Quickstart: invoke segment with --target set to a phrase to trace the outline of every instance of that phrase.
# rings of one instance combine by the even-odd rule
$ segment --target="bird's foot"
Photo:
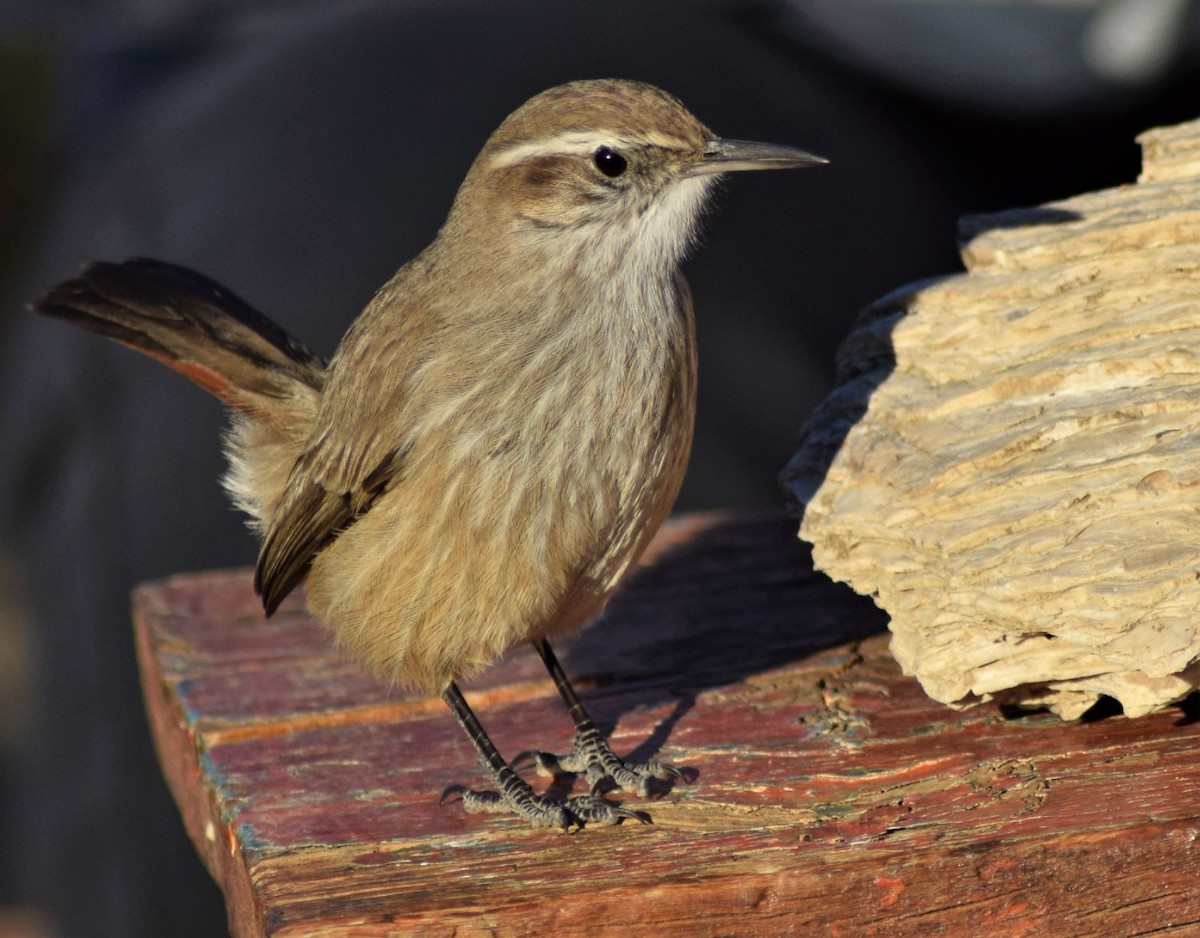
[[[588,783],[591,796],[595,797],[615,789],[645,797],[655,797],[667,793],[676,781],[690,781],[686,771],[666,762],[655,761],[641,762],[627,762],[617,757],[603,736],[593,728],[577,733],[573,750],[568,754],[560,756],[545,752],[527,751],[520,753],[512,762],[514,769],[534,766],[540,775],[557,776],[565,774],[582,775]]]
[[[568,832],[581,829],[589,823],[610,825],[619,824],[627,818],[650,824],[651,820],[649,813],[625,808],[594,796],[579,796],[563,800],[546,795],[538,795],[523,781],[516,779],[502,786],[503,791],[476,791],[462,785],[447,786],[439,802],[445,804],[457,797],[467,812],[513,813],[535,827],[557,827]]]

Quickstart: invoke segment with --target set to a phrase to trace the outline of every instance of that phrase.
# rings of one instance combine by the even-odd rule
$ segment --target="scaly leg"
[[[443,694],[443,698],[474,745],[484,766],[489,770],[500,791],[474,791],[462,785],[451,785],[443,793],[441,800],[443,804],[453,795],[459,795],[467,812],[514,813],[534,826],[555,826],[567,830],[582,828],[588,822],[616,824],[628,817],[647,823],[650,819],[647,813],[624,808],[590,795],[574,797],[563,801],[536,794],[503,758],[470,708],[457,685],[452,682]]]
[[[562,773],[581,774],[587,779],[592,796],[599,794],[611,781],[618,789],[645,797],[663,793],[672,782],[686,779],[684,773],[673,765],[663,762],[628,763],[616,756],[587,713],[548,642],[543,639],[534,643],[570,713],[577,729],[573,751],[563,756],[534,751],[522,752],[514,761],[514,766],[533,763],[542,774],[558,775]]]

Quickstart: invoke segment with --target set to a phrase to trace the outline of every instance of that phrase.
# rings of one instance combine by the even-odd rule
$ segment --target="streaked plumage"
[[[558,806],[530,794],[486,740],[454,684],[519,642],[532,641],[557,673],[545,637],[577,628],[596,614],[665,518],[683,480],[694,422],[696,357],[691,297],[678,268],[716,174],[726,170],[796,166],[817,161],[799,150],[719,140],[672,96],[646,84],[609,80],[573,83],[542,92],[509,116],[488,140],[466,177],[438,237],[382,287],[350,328],[328,366],[227,291],[191,271],[151,261],[90,265],[81,277],[50,292],[38,307],[135,347],[184,373],[234,408],[226,486],[263,538],[255,576],[268,615],[303,580],[310,607],[348,651],[393,681],[444,695],[496,775],[504,804],[538,824],[632,816],[593,797]],[[468,807],[487,807],[485,797],[467,792]],[[555,677],[569,703],[577,703],[564,678]],[[636,784],[665,771],[652,763]]]

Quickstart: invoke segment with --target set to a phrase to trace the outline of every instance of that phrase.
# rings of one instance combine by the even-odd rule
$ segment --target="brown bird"
[[[667,515],[685,474],[695,411],[696,357],[691,297],[678,268],[717,175],[732,171],[808,166],[825,160],[795,148],[717,138],[671,95],[641,82],[598,80],[568,83],[535,96],[501,123],[472,165],[435,240],[381,288],[350,328],[328,365],[229,291],[191,270],[152,260],[89,264],[79,278],[52,288],[34,307],[142,351],[187,376],[232,408],[225,487],[263,540],[254,579],[267,615],[303,580],[309,606],[348,652],[388,679],[442,696],[470,737],[499,790],[479,792],[451,785],[468,810],[512,811],[535,825],[573,826],[648,817],[597,795],[606,784],[643,795],[680,774],[668,764],[620,761],[591,721],[550,648],[547,637],[577,629],[598,612]],[[577,726],[570,755],[522,754],[546,771],[584,773],[593,793],[564,800],[534,793],[495,749],[456,684],[525,640],[539,651]]]

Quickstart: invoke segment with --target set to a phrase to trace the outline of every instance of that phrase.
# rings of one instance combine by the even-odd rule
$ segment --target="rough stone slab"
[[[901,288],[865,310],[840,354],[841,384],[816,412],[782,478],[804,510],[801,536],[813,544],[816,566],[875,600],[891,616],[892,653],[935,699],[959,708],[990,700],[1049,708],[1066,718],[1078,717],[1104,695],[1115,697],[1132,717],[1181,699],[1200,684],[1200,249],[1200,121],[1142,134],[1145,168],[1137,183],[1037,207],[963,219],[960,232],[966,273]]]

